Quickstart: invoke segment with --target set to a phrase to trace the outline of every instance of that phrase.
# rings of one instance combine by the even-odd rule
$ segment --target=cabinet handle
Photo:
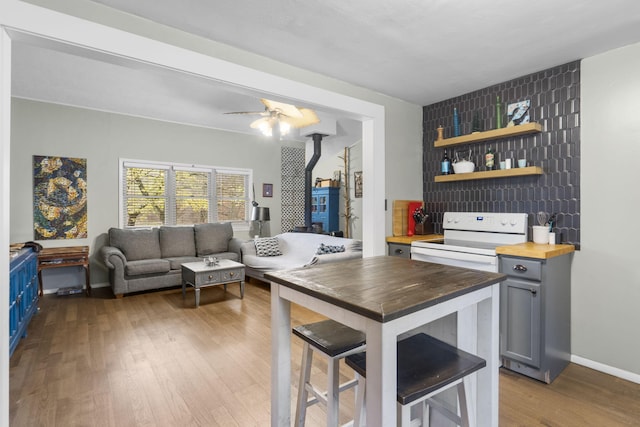
[[[210,275],[208,276],[209,280],[213,279],[213,275]]]
[[[530,289],[531,294],[535,296],[536,294],[537,296],[537,290],[535,289]]]
[[[230,272],[230,277],[233,277],[235,273],[234,272]]]
[[[404,252],[404,250],[402,249],[396,249],[395,252],[397,254],[403,254]]]
[[[526,272],[527,270],[527,269],[524,265],[518,264],[516,265],[514,265],[513,268],[514,271],[522,272]]]

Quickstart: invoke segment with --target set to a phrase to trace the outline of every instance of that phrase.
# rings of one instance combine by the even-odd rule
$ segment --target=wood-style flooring
[[[183,302],[180,289],[143,293],[115,300],[109,288],[94,289],[91,297],[46,295],[41,299],[40,310],[29,326],[28,335],[19,345],[11,359],[10,372],[10,421],[12,427],[29,426],[268,426],[270,422],[270,309],[268,286],[259,283],[247,283],[244,300],[239,299],[238,285],[230,285],[226,294],[221,286],[202,289],[200,307],[195,309],[193,290]],[[572,363],[550,386],[503,369],[500,378],[500,426],[640,426],[640,386]],[[292,407],[294,407],[302,345],[293,337]],[[319,315],[294,305],[291,319],[294,325],[322,319]],[[341,398],[341,420],[347,421],[353,408],[353,394],[350,389]],[[324,412],[316,406],[309,409],[307,426],[324,426]],[[326,362],[315,358],[313,376],[322,384]],[[341,373],[350,375],[349,368],[343,367]]]

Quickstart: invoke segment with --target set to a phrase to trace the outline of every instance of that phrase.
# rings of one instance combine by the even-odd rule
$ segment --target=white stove
[[[521,213],[490,213],[468,212],[445,212],[443,219],[444,242],[414,241],[411,245],[411,259],[487,271],[498,272],[497,257],[495,247],[526,242],[528,238],[528,223],[527,214]]]

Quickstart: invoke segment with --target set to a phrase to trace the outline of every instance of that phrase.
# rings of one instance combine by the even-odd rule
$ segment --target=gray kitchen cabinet
[[[408,244],[392,243],[388,243],[388,256],[395,256],[405,258],[410,258],[411,246]]]
[[[506,256],[499,256],[499,271],[509,277],[501,283],[500,322],[500,351],[503,367],[550,384],[569,363],[571,353],[570,332],[570,265],[572,253],[545,259],[540,259]]]

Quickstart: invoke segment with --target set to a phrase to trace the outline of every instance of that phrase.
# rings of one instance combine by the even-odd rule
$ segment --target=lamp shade
[[[251,220],[254,221],[270,221],[270,212],[268,207],[263,207],[255,206],[257,207],[253,207],[252,211]]]

